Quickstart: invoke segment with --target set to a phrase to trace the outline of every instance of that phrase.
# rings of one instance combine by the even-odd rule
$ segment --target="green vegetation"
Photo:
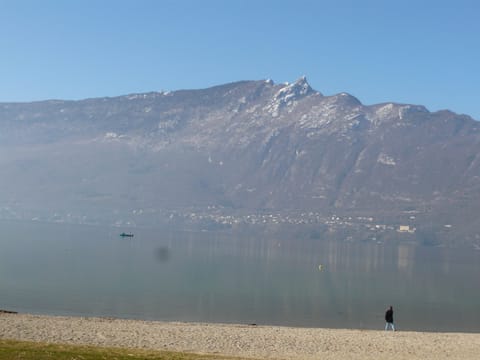
[[[238,358],[210,355],[201,355],[188,353],[164,351],[150,351],[137,349],[108,348],[89,346],[62,345],[32,342],[28,342],[9,340],[0,340],[0,360],[48,360],[52,359],[59,360],[135,360],[222,360],[233,360]]]

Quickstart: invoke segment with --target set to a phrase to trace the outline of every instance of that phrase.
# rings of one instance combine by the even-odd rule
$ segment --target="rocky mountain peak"
[[[307,95],[314,91],[309,84],[306,78],[306,76],[302,76],[293,83],[291,84],[287,83],[277,94],[276,97],[286,96],[291,97],[299,97]]]
[[[287,83],[283,84],[280,88],[274,95],[272,99],[265,109],[269,113],[274,117],[279,116],[281,110],[287,108],[291,111],[297,105],[298,101],[307,96],[315,93],[320,94],[310,87],[305,76],[303,76],[293,83]]]

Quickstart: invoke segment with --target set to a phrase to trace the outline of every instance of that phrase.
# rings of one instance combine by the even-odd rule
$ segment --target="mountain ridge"
[[[291,83],[276,84],[270,80],[240,81],[203,89],[145,93],[70,101],[53,100],[29,103],[0,103],[0,146],[5,154],[1,160],[0,201],[6,208],[29,213],[31,217],[44,218],[56,213],[65,221],[69,213],[79,212],[77,218],[89,215],[93,222],[149,224],[168,221],[172,213],[214,213],[218,216],[237,216],[244,213],[313,212],[324,220],[308,227],[325,229],[326,219],[333,214],[344,214],[348,218],[372,218],[382,226],[409,226],[431,242],[480,243],[480,231],[473,216],[480,208],[480,125],[470,117],[447,111],[430,112],[422,105],[388,103],[365,105],[348,93],[325,95],[311,88],[304,76]],[[355,231],[362,238],[397,237],[397,230],[389,235],[376,234],[375,230],[363,231],[358,223],[349,230],[331,230],[336,234]],[[222,224],[211,214],[205,217],[215,224]],[[236,227],[233,220],[224,225]]]

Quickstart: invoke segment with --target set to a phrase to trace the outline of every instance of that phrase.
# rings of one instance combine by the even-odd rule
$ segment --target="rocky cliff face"
[[[0,103],[0,207],[0,216],[56,217],[62,220],[90,218],[110,222],[142,215],[146,222],[155,222],[163,216],[171,217],[173,213],[197,213],[214,209],[218,217],[225,214],[314,212],[326,217],[336,213],[355,218],[372,217],[375,223],[399,225],[406,222],[424,232],[449,231],[448,236],[475,244],[480,233],[475,217],[480,209],[480,127],[478,122],[466,116],[444,111],[432,113],[422,106],[390,103],[366,106],[348,93],[326,96],[311,88],[303,76],[292,84],[275,84],[271,81],[245,81],[199,90],[138,94],[117,97],[69,101],[56,100],[31,103]]]

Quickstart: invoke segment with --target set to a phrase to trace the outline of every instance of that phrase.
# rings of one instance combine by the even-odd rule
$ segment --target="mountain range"
[[[261,231],[288,227],[297,229],[308,228],[308,235],[321,237],[331,235],[341,239],[417,241],[432,245],[480,244],[480,227],[476,217],[480,209],[480,124],[470,117],[447,111],[430,112],[424,106],[393,103],[366,105],[347,93],[326,96],[311,88],[304,76],[292,83],[275,84],[272,80],[242,81],[204,89],[146,93],[75,101],[53,100],[24,103],[0,103],[0,218],[31,219],[65,222],[104,223],[126,226],[178,224],[206,229],[226,229],[257,228]]]

